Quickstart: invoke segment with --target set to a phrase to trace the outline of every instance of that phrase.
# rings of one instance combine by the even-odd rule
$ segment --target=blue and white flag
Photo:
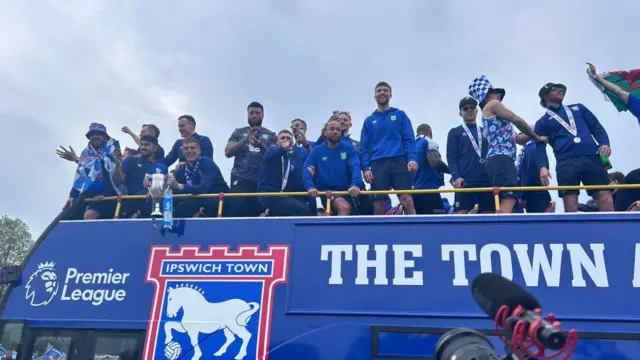
[[[116,186],[113,178],[115,170],[115,157],[114,152],[116,148],[114,139],[111,139],[98,149],[94,149],[90,144],[83,150],[80,156],[73,184],[73,188],[81,193],[91,191],[101,192],[104,189],[103,166],[111,181],[112,186],[117,194],[122,194]]]

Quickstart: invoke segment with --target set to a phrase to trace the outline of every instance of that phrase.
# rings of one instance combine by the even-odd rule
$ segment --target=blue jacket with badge
[[[386,111],[375,111],[365,119],[361,132],[360,149],[362,160],[362,170],[369,170],[372,162],[389,158],[406,157],[408,161],[416,161],[415,136],[412,124],[410,120],[404,111],[392,107]]]
[[[534,131],[540,136],[547,136],[556,158],[558,160],[581,156],[597,155],[598,146],[605,145],[609,146],[609,139],[607,133],[594,114],[587,108],[583,105],[578,103],[568,106],[574,118],[577,134],[580,139],[578,143],[574,142],[575,137],[556,120],[553,117],[546,113],[536,122]],[[539,163],[543,163],[546,152],[546,144],[542,143],[538,143],[536,149]],[[556,114],[568,125],[569,123],[567,113],[562,105],[559,109],[550,109]]]

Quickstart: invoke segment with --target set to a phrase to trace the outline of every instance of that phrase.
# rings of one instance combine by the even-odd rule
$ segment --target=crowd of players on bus
[[[224,149],[225,157],[234,159],[229,186],[213,159],[214,147],[209,137],[196,133],[196,120],[190,115],[179,116],[178,123],[179,138],[167,154],[158,143],[160,128],[151,124],[143,125],[139,136],[126,126],[122,128],[138,145],[137,149],[121,148],[102,124],[92,123],[86,135],[90,142],[79,156],[72,148],[57,150],[60,157],[78,164],[73,186],[65,208],[80,199],[122,195],[148,195],[148,174],[161,173],[168,175],[167,183],[175,193],[194,194],[304,192],[307,196],[278,196],[232,197],[225,199],[223,215],[232,217],[275,216],[313,216],[323,214],[324,198],[317,196],[321,191],[347,191],[349,196],[332,196],[332,213],[339,215],[385,215],[391,208],[389,195],[371,195],[360,193],[368,182],[370,190],[386,190],[437,189],[444,186],[444,174],[450,174],[453,188],[544,186],[549,184],[550,174],[546,149],[548,143],[552,148],[557,162],[556,171],[558,185],[607,185],[611,183],[638,184],[640,171],[607,173],[606,162],[611,153],[607,132],[592,112],[582,103],[563,105],[566,85],[547,83],[539,91],[540,104],[546,111],[533,128],[502,104],[506,90],[494,87],[484,75],[475,79],[469,87],[469,95],[458,102],[462,123],[449,131],[444,161],[428,124],[420,124],[414,133],[412,122],[404,111],[390,106],[392,88],[387,82],[378,82],[373,93],[378,108],[364,120],[359,142],[351,137],[352,118],[348,111],[335,111],[324,125],[316,142],[307,139],[307,122],[294,118],[289,128],[276,133],[263,126],[264,108],[258,101],[247,106],[248,125],[234,130]],[[405,215],[479,212],[492,214],[495,210],[494,194],[486,192],[459,192],[452,207],[438,194],[398,194]],[[623,211],[640,198],[637,190],[603,190],[587,190],[593,201],[589,204],[578,204],[578,191],[561,191],[565,212],[588,211]],[[548,191],[500,192],[501,212],[549,212],[551,197]],[[218,197],[177,199],[174,204],[174,217],[217,216]],[[122,203],[120,217],[149,217],[152,207],[150,197],[145,200],[127,200]],[[84,219],[110,218],[114,216],[116,201],[89,202],[83,214]],[[632,113],[638,117],[640,100],[600,78],[601,82],[625,101]],[[482,126],[477,126],[478,109],[481,113]],[[516,143],[524,147],[516,155]],[[177,162],[174,172],[167,172]]]

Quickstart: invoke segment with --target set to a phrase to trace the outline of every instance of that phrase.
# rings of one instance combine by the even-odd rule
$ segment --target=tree
[[[12,219],[5,215],[0,220],[0,267],[4,267],[10,265],[20,265],[33,245],[34,241],[27,225],[21,219]],[[8,285],[0,285],[0,302],[8,289]]]

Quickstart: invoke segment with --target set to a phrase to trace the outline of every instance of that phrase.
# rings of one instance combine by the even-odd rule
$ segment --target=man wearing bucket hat
[[[83,150],[79,158],[73,186],[70,192],[70,196],[65,207],[70,206],[79,195],[83,194],[85,199],[100,196],[115,196],[120,194],[117,186],[123,181],[120,177],[120,168],[122,160],[118,141],[109,137],[105,125],[92,122],[86,135],[89,142],[88,146]],[[91,203],[85,208],[84,219],[110,218],[114,216],[116,201],[102,201],[104,202]]]
[[[568,105],[562,105],[567,88],[564,84],[547,83],[539,90],[540,105],[547,110],[544,115],[536,122],[535,129],[536,133],[549,138],[549,143],[553,149],[556,160],[556,171],[557,181],[559,186],[595,185],[609,185],[609,180],[607,171],[599,155],[607,157],[611,154],[610,143],[607,133],[594,114],[586,107],[579,103]],[[588,195],[595,197],[600,211],[613,211],[613,201],[611,191],[607,190],[587,190]],[[578,191],[565,191],[560,190],[559,195],[563,200],[565,212],[578,212]],[[546,144],[538,143],[536,150],[539,165],[544,162],[543,158],[546,154]],[[542,183],[548,183],[549,169],[542,166],[539,171]]]
[[[543,141],[523,119],[505,107],[502,102],[506,92],[503,88],[494,88],[486,76],[482,75],[474,80],[469,87],[469,95],[477,100],[482,111],[483,136],[487,139],[488,147],[485,164],[486,169],[494,186],[503,187],[514,187],[517,183],[517,174],[515,165],[516,153],[516,136],[514,132],[513,125],[537,142]],[[517,197],[513,191],[502,191],[500,195],[501,212],[511,213],[516,203]]]

